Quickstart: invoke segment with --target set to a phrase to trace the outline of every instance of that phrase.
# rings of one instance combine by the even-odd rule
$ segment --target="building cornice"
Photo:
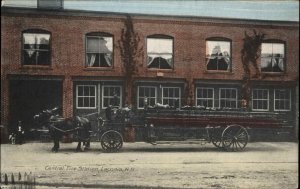
[[[232,26],[240,26],[251,27],[256,26],[272,28],[283,27],[291,29],[299,29],[299,22],[293,21],[279,21],[259,20],[241,19],[223,18],[209,17],[187,16],[176,16],[158,15],[136,14],[119,13],[111,12],[90,11],[78,10],[73,10],[59,9],[55,10],[51,9],[49,10],[45,9],[29,8],[9,7],[1,7],[1,16],[32,17],[49,17],[53,18],[68,17],[72,17],[75,19],[84,17],[89,18],[99,18],[111,20],[120,20],[125,19],[126,15],[130,15],[133,19],[147,22],[157,21],[166,22],[179,22],[185,24],[193,24],[216,25],[220,25],[229,24]]]

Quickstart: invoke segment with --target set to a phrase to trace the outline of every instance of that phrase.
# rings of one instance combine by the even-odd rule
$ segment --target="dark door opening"
[[[49,109],[58,106],[62,107],[62,81],[46,80],[10,80],[10,100],[9,98],[10,105],[10,116],[9,124],[10,122],[9,132],[15,132],[17,128],[18,121],[22,121],[22,126],[25,131],[25,137],[28,139],[35,137],[29,132],[31,128],[36,128],[38,127],[33,120],[33,116],[38,113],[45,109]]]

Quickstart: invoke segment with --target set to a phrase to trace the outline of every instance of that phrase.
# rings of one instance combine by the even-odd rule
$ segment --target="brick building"
[[[180,107],[186,105],[216,108],[241,108],[241,94],[244,72],[241,56],[245,34],[253,35],[253,30],[265,34],[265,39],[261,45],[260,50],[261,55],[257,61],[261,77],[251,77],[251,99],[249,103],[251,111],[266,112],[284,112],[289,120],[294,123],[292,132],[298,132],[298,125],[299,43],[299,23],[289,21],[266,21],[196,17],[140,15],[136,14],[131,15],[132,22],[135,32],[140,38],[138,45],[142,50],[137,59],[137,73],[132,76],[132,93],[126,89],[126,76],[119,46],[126,16],[122,14],[68,10],[54,10],[2,7],[1,14],[1,121],[10,131],[14,129],[18,120],[22,119],[25,129],[30,129],[33,123],[32,116],[43,109],[58,106],[63,106],[62,116],[66,117],[101,112],[109,105],[123,106],[128,103],[138,110],[143,108],[143,104],[146,96],[150,106],[159,103]],[[251,66],[252,74],[254,70]]]

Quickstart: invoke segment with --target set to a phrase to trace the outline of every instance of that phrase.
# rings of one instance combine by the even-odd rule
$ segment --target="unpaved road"
[[[51,143],[27,143],[23,145],[13,145],[7,144],[1,145],[1,173],[18,173],[31,172],[36,176],[37,188],[157,188],[210,188],[217,189],[226,188],[231,189],[235,188],[250,189],[254,188],[261,189],[293,189],[298,188],[298,143],[286,142],[258,142],[254,143],[249,143],[244,152],[226,152],[220,151],[210,144],[203,145],[189,144],[168,144],[153,146],[149,144],[141,143],[125,143],[121,152],[117,153],[103,153],[100,149],[100,143],[91,143],[91,150],[84,152],[75,152],[76,143],[62,143],[60,151],[57,153],[50,152],[52,145]]]

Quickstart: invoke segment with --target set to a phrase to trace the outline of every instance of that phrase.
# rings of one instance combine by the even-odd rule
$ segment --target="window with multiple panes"
[[[162,103],[165,105],[169,105],[171,107],[176,107],[176,108],[180,107],[181,97],[181,92],[179,87],[163,87],[162,90]]]
[[[207,70],[226,71],[230,71],[231,69],[231,43],[228,39],[227,41],[220,39],[221,40],[208,39],[210,40],[206,40],[206,64]]]
[[[290,90],[286,89],[275,89],[274,92],[274,110],[281,111],[281,110],[284,111],[290,110],[291,106],[291,95]]]
[[[261,71],[264,72],[283,72],[285,68],[284,67],[285,51],[285,47],[284,43],[262,43],[261,48]]]
[[[49,66],[50,64],[50,36],[51,36],[49,32],[41,30],[28,30],[24,32],[23,33],[23,65],[34,65]]]
[[[212,88],[197,88],[196,91],[196,106],[213,107],[214,107],[214,89]]]
[[[122,90],[121,86],[103,86],[102,89],[102,108],[105,108],[111,105],[112,106],[117,106],[121,107],[122,101],[121,103],[122,95]]]
[[[144,108],[145,104],[145,101],[147,101],[147,105],[150,106],[154,106],[156,103],[156,87],[143,86],[139,86],[138,89],[138,108]]]
[[[80,109],[89,109],[96,108],[96,86],[94,85],[77,85],[77,89],[76,94],[77,92],[76,98],[77,96],[76,100],[77,108]]]
[[[91,33],[86,36],[86,67],[112,67],[113,63],[113,38],[112,36],[108,34],[98,33]]]
[[[168,36],[162,36],[154,35],[156,36],[151,36],[147,38],[147,66],[148,68],[167,69],[173,69],[173,38]]]
[[[219,95],[219,101],[220,105],[218,105],[222,108],[237,108],[237,89],[233,88],[220,88]]]
[[[267,89],[253,89],[252,92],[252,109],[254,110],[265,111],[269,110],[269,90]]]

